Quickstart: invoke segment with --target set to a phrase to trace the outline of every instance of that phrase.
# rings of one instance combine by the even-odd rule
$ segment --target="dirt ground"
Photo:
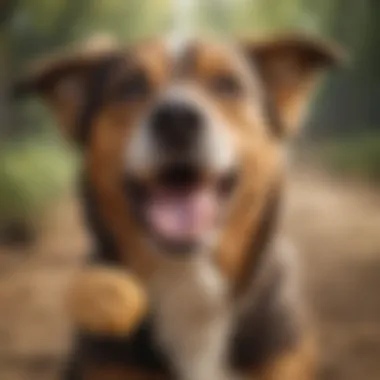
[[[378,294],[380,287],[380,196],[374,189],[327,179],[324,175],[303,172],[292,175],[289,184],[284,226],[292,235],[299,249],[304,266],[305,286],[321,339],[321,380],[380,380],[380,298]],[[75,201],[63,200],[46,219],[44,232],[37,245],[29,249],[0,249],[0,380],[56,380],[61,363],[70,341],[70,326],[65,315],[62,297],[64,290],[88,249],[89,242],[83,231]]]

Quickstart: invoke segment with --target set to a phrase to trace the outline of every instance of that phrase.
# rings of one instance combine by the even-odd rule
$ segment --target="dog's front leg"
[[[135,330],[143,319],[146,314],[148,307],[148,303],[146,293],[136,277],[131,274],[121,270],[102,267],[88,267],[81,270],[74,280],[68,294],[68,298],[69,316],[77,327],[92,334],[121,337],[127,336]]]

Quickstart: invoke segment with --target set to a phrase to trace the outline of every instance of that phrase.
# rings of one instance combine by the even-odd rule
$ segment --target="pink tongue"
[[[162,191],[155,195],[148,207],[148,218],[150,223],[155,230],[164,237],[168,239],[180,240],[196,238],[205,230],[211,227],[216,217],[217,204],[217,200],[214,193],[209,189],[200,189],[189,194],[185,194]]]

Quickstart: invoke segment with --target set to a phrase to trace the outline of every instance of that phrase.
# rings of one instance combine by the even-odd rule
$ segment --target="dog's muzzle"
[[[223,125],[204,111],[199,104],[181,99],[166,99],[155,105],[146,119],[136,130],[136,134],[129,147],[126,176],[124,182],[125,194],[131,202],[134,215],[152,240],[161,247],[163,252],[181,254],[199,251],[216,229],[223,219],[226,203],[236,185],[238,170],[233,159],[231,142],[226,135],[226,130]]]

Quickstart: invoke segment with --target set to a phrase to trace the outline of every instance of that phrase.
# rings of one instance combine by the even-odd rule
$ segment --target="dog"
[[[77,304],[77,314],[93,320],[93,330],[79,329],[63,380],[309,380],[314,378],[313,344],[308,330],[297,280],[296,260],[292,249],[279,235],[277,227],[286,172],[286,144],[298,130],[319,77],[324,70],[340,63],[343,55],[337,47],[309,36],[292,34],[257,41],[244,40],[224,43],[196,38],[178,42],[155,38],[126,48],[111,44],[94,44],[89,48],[51,59],[39,65],[19,83],[17,93],[38,93],[53,111],[63,132],[82,152],[83,173],[81,184],[84,208],[96,248],[91,264],[109,266],[130,271],[143,285],[147,300],[144,307],[147,311],[137,329],[124,336],[114,334],[127,318],[119,309],[122,301],[95,283],[84,291],[87,297]],[[117,317],[112,325],[107,308],[112,308]]]

